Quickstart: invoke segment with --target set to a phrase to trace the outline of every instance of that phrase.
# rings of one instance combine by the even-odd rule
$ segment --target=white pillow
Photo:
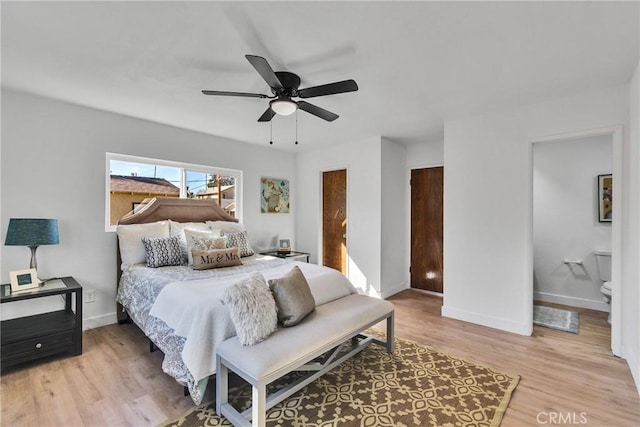
[[[144,245],[142,242],[142,237],[170,237],[169,232],[169,221],[158,221],[158,222],[143,224],[119,225],[116,227],[119,243],[121,259],[121,269],[133,264],[142,263],[146,263],[146,254]]]
[[[187,241],[184,233],[184,229],[196,230],[203,231],[211,231],[211,229],[207,223],[203,222],[193,222],[181,223],[169,220],[170,228],[170,237],[178,237],[180,241],[180,246],[183,253],[184,259],[186,263],[187,261],[189,252],[187,246]]]
[[[194,246],[195,242],[193,237],[198,237],[208,239],[215,239],[221,237],[219,230],[200,231],[202,230],[193,230],[186,228],[183,231],[186,241],[186,250],[188,262],[188,265],[193,265],[193,261],[192,250]]]
[[[277,329],[277,316],[275,300],[263,276],[259,272],[252,275],[229,287],[225,290],[222,302],[229,310],[231,319],[235,327],[239,341],[243,346],[253,345],[263,340]]]
[[[233,233],[246,231],[246,228],[244,224],[228,221],[207,221],[207,225],[208,224],[212,230],[218,230],[225,233]]]

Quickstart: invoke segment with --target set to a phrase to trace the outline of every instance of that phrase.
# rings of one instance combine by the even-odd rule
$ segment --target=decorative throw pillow
[[[309,314],[315,310],[315,300],[312,294],[306,279],[299,267],[295,266],[291,271],[281,278],[269,280],[269,286],[274,296],[277,305],[278,319],[285,327],[293,326],[297,324]]]
[[[183,264],[183,258],[178,237],[144,237],[141,239],[144,246],[146,254],[146,263],[147,267],[155,268],[159,267],[181,265]]]
[[[238,248],[228,248],[222,249],[202,250],[194,247],[192,250],[193,265],[193,269],[198,270],[217,268],[242,265],[242,261],[241,261]]]
[[[185,262],[187,262],[188,256],[187,239],[184,231],[185,229],[211,233],[211,229],[206,222],[191,222],[181,223],[170,220],[169,221],[170,237],[178,237],[180,240],[181,249],[182,249]]]
[[[249,243],[247,232],[243,230],[243,232],[232,233],[226,232],[221,232],[221,236],[227,236],[227,247],[238,247],[240,250],[240,256],[245,257],[255,255]]]
[[[146,255],[145,248],[141,240],[144,237],[170,237],[169,232],[169,225],[168,221],[158,221],[160,222],[126,225],[119,225],[116,227],[122,264],[121,267],[123,269],[129,265],[140,263],[146,262]]]
[[[262,274],[256,273],[226,289],[221,302],[228,307],[231,319],[235,327],[239,342],[243,345],[253,345],[264,340],[277,329],[277,322],[276,303]]]
[[[213,239],[221,237],[219,231],[206,231],[198,230],[184,229],[183,232],[186,240],[187,260],[188,265],[193,265],[192,250],[194,244],[193,237],[202,237],[208,239]]]
[[[208,238],[195,236],[191,236],[192,242],[192,249],[194,248],[202,250],[223,249],[227,248],[227,238],[223,237],[213,238],[214,239]]]

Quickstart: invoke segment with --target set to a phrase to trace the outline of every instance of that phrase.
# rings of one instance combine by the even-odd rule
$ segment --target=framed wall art
[[[599,222],[612,222],[612,212],[613,208],[612,204],[613,200],[612,193],[613,195],[612,174],[606,174],[602,175],[598,175],[598,191],[597,195],[598,199],[598,210]]]
[[[289,197],[290,195],[289,184],[289,180],[285,179],[271,178],[263,178],[261,180],[261,213],[290,213]]]

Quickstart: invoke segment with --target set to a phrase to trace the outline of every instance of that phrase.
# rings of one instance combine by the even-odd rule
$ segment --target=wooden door
[[[423,169],[415,169],[411,171],[411,277],[411,287],[441,293],[443,292],[443,186],[444,182],[443,173],[443,166]]]
[[[346,214],[347,192],[347,171],[343,169],[334,171],[324,172],[322,177],[323,199],[322,211],[323,211],[322,247],[323,259],[323,265],[333,268],[345,274],[347,273],[347,218]]]

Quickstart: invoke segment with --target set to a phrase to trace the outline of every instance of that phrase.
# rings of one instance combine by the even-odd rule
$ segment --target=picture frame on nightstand
[[[291,248],[290,239],[280,239],[279,241],[279,245],[278,252],[281,253],[287,253],[291,252]]]
[[[11,288],[12,294],[15,293],[24,291],[34,289],[39,287],[39,282],[36,269],[32,268],[31,269],[19,270],[10,272],[10,278]]]

